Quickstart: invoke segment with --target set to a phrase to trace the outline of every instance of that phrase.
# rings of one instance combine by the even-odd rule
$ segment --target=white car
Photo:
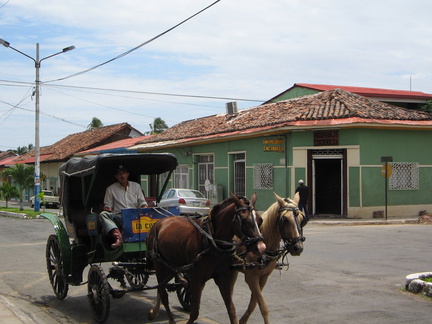
[[[210,202],[200,191],[189,189],[173,188],[164,192],[159,203],[158,202],[158,207],[179,207],[180,215],[208,215],[210,208]]]
[[[42,191],[44,194],[44,202],[40,200],[40,204],[42,207],[45,203],[46,206],[44,207],[53,208],[59,208],[60,204],[60,197],[56,196],[54,196],[53,192],[50,190],[42,190]],[[30,202],[32,209],[34,206],[34,196],[30,197]]]

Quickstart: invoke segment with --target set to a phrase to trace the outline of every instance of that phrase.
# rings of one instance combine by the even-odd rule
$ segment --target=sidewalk
[[[0,296],[0,324],[10,324],[33,323],[39,323],[35,321],[25,313],[17,306],[12,303],[11,300],[3,296]]]
[[[419,224],[419,217],[402,217],[398,218],[394,217],[395,218],[391,217],[386,220],[383,218],[359,219],[347,218],[343,218],[339,219],[335,218],[312,218],[307,224],[324,225],[344,225],[348,226],[359,225],[383,225],[406,224]]]

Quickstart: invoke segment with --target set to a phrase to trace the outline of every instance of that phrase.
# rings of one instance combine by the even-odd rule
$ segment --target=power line
[[[106,88],[88,87],[74,86],[60,85],[50,84],[44,83],[45,86],[58,87],[63,88],[80,89],[84,89],[100,91],[121,92],[139,94],[156,95],[165,96],[182,97],[191,98],[206,99],[225,100],[234,101],[257,102],[262,102],[267,101],[262,99],[255,99],[235,98],[231,97],[211,96],[185,94],[164,93],[162,92],[153,92],[133,90],[118,89]]]
[[[87,127],[80,124],[75,123],[67,120],[63,118],[58,117],[54,115],[49,114],[42,111],[40,113],[45,116],[53,118],[70,124],[76,126],[84,128],[88,128]],[[14,111],[14,109],[18,109],[30,112],[32,112],[33,114],[34,110],[32,109],[24,108],[17,105],[14,105],[4,101],[0,99],[0,103],[1,102],[12,107]]]
[[[144,46],[150,43],[171,31],[203,12],[214,5],[220,1],[221,0],[218,0],[201,10],[184,20],[172,27],[156,36],[125,52],[109,60],[102,63],[80,72],[72,74],[66,77],[60,78],[55,80],[47,81],[48,82],[55,82],[64,80],[77,76],[84,74],[102,66],[123,57]]]
[[[189,98],[204,99],[225,100],[232,101],[255,102],[264,102],[268,99],[254,99],[240,98],[217,96],[198,95],[188,94],[182,94],[159,92],[146,91],[132,90],[123,89],[103,88],[95,87],[75,86],[65,85],[51,84],[47,82],[42,82],[44,86],[49,87],[67,88],[72,89],[93,90],[97,91],[118,92],[138,94],[152,95],[165,96],[180,97]],[[31,85],[35,83],[32,83],[15,81],[5,80],[0,80],[0,82],[12,83],[13,84],[15,83],[23,86],[27,85]],[[0,83],[0,86],[13,86],[15,85],[4,84]]]

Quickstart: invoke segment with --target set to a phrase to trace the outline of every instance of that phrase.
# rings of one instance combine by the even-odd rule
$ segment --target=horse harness
[[[186,216],[190,223],[199,231],[203,238],[203,243],[206,248],[196,256],[196,257],[190,264],[184,265],[179,268],[175,268],[168,264],[160,253],[157,252],[157,238],[155,241],[153,252],[157,255],[158,261],[161,262],[177,274],[185,272],[193,268],[198,261],[202,259],[207,253],[212,252],[221,255],[225,255],[229,256],[233,255],[237,247],[242,245],[249,246],[262,239],[261,235],[254,238],[250,238],[245,235],[242,228],[242,218],[239,213],[246,210],[251,210],[252,218],[255,226],[259,227],[256,219],[255,208],[249,204],[248,206],[244,206],[236,209],[232,221],[238,228],[239,232],[243,234],[241,240],[241,244],[219,240],[213,238],[213,226],[211,221],[211,217],[208,216],[204,218],[202,226],[201,226],[195,222],[194,218]],[[228,246],[231,248],[223,248],[219,246]]]
[[[277,222],[277,226],[282,238],[282,240],[284,243],[284,247],[275,251],[270,251],[268,250],[264,251],[262,256],[258,262],[246,263],[244,259],[236,255],[236,259],[244,262],[241,264],[234,264],[232,268],[245,269],[252,269],[258,267],[262,269],[266,267],[271,261],[276,261],[280,259],[280,258],[285,259],[289,253],[289,249],[294,246],[299,242],[303,242],[307,239],[303,235],[303,227],[307,224],[307,220],[303,212],[299,210],[298,206],[287,206],[279,209],[278,212]],[[290,211],[293,212],[295,223],[300,236],[296,238],[288,238],[284,226],[287,219],[281,214],[286,211]],[[299,213],[302,213],[303,217],[302,222],[298,220]],[[285,198],[285,202],[292,204],[292,201]]]

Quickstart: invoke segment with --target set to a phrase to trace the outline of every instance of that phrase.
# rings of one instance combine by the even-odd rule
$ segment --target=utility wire
[[[46,87],[53,87],[74,89],[91,90],[100,91],[119,92],[139,94],[153,95],[166,96],[180,97],[191,98],[204,99],[227,100],[232,101],[255,102],[264,102],[268,99],[255,99],[239,98],[216,96],[195,95],[189,94],[180,94],[159,92],[155,92],[134,90],[119,89],[107,88],[89,87],[81,86],[74,86],[66,85],[52,84],[44,82],[43,85]],[[31,85],[35,83],[24,82],[5,80],[0,79],[0,82],[6,82],[4,83],[0,83],[0,86],[22,86]],[[12,85],[15,83],[20,85]],[[6,84],[11,83],[13,84]]]
[[[165,96],[184,97],[191,98],[206,99],[227,100],[234,101],[257,102],[263,102],[267,100],[261,99],[256,99],[234,98],[230,97],[210,96],[206,96],[186,94],[160,93],[162,92],[151,92],[132,90],[116,89],[106,88],[88,87],[74,86],[60,85],[50,84],[44,83],[44,86],[57,87],[64,88],[77,89],[81,89],[101,91],[120,92],[140,94],[156,95]]]
[[[178,27],[193,18],[219,2],[221,0],[218,0],[201,10],[184,20],[174,26],[145,42],[119,55],[109,60],[90,68],[80,72],[61,78],[53,80],[46,82],[55,82],[65,80],[73,77],[78,76],[91,71],[104,65],[123,57],[144,46],[157,39]]]
[[[41,113],[42,115],[56,119],[72,125],[84,128],[88,128],[86,126],[76,123],[69,121],[63,118],[58,117],[54,115],[49,114],[42,111],[40,111],[40,115]],[[30,112],[32,112],[33,114],[34,110],[32,109],[30,109],[11,104],[0,99],[0,103],[1,102],[12,107],[13,109],[11,110],[18,109]]]

